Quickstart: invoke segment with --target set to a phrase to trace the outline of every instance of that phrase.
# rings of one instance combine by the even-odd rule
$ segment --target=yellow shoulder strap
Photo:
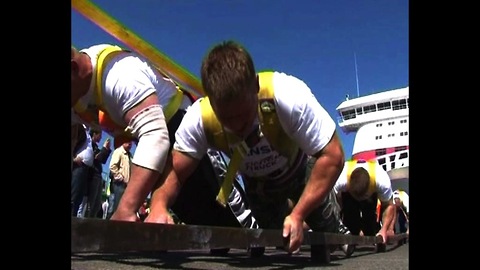
[[[351,160],[346,162],[347,168],[347,190],[349,187],[350,183],[351,175],[353,171],[354,170],[357,163],[357,160]]]
[[[273,76],[274,73],[269,71],[270,72],[262,72],[258,74],[259,78],[259,82],[260,88],[258,96],[259,100],[258,113],[259,120],[262,133],[266,136],[269,142],[275,147],[278,136],[283,130],[281,127],[277,117],[274,99]]]
[[[222,127],[211,107],[208,97],[202,97],[199,102],[200,102],[202,121],[207,140],[209,144],[213,145],[217,148],[226,153],[230,153],[228,142],[234,138],[229,137],[230,139],[227,138],[228,134],[224,132]],[[235,175],[242,160],[247,153],[248,146],[245,149],[245,143],[243,142],[233,149],[233,153],[227,168],[226,175],[216,197],[217,202],[222,206],[226,207],[228,200],[228,198],[233,188],[233,183]]]
[[[370,176],[369,193],[370,194],[374,194],[372,193],[376,192],[376,169],[377,161],[375,160],[370,160],[372,161],[368,161],[368,171]]]
[[[103,67],[108,60],[119,52],[124,50],[118,46],[110,45],[98,53],[97,58],[96,71],[95,75],[96,77],[94,93],[94,98],[95,104],[100,110],[104,110],[103,106],[102,89],[101,87]],[[73,108],[75,112],[81,116],[85,121],[89,122],[98,121],[98,116],[94,114],[93,116],[91,112],[87,112],[87,105],[89,104],[84,104],[79,101],[75,104]]]
[[[120,52],[125,50],[118,46],[111,46],[107,47],[99,53],[97,60],[96,86],[95,97],[96,104],[97,104],[101,110],[105,111],[103,107],[102,84],[103,67],[109,62],[109,60]],[[167,124],[169,121],[177,111],[181,104],[183,97],[183,93],[181,89],[176,84],[176,93],[172,97],[168,103],[163,109],[164,114]],[[162,75],[168,78],[168,76],[162,72],[158,69],[156,69],[162,73]]]
[[[226,153],[230,153],[228,143],[226,139],[221,125],[211,107],[208,97],[202,97],[199,102],[200,102],[201,111],[203,127],[209,144],[214,146]]]
[[[180,107],[181,103],[183,99],[183,93],[177,85],[176,89],[176,93],[171,98],[167,104],[163,109],[163,110],[167,124],[173,116],[178,110]]]
[[[95,101],[98,107],[105,112],[104,108],[103,107],[102,84],[102,78],[104,66],[112,57],[123,51],[122,47],[112,45],[107,47],[102,51],[99,54],[97,58],[96,73],[95,97]]]
[[[260,127],[264,135],[274,148],[286,156],[296,156],[291,154],[298,148],[283,130],[276,113],[274,99],[273,72],[269,71],[267,72],[260,72],[259,75],[260,90],[258,95],[259,99],[258,113],[259,117]],[[228,142],[234,143],[240,141],[234,135],[224,132],[222,127],[215,115],[211,107],[208,97],[203,97],[200,103],[202,114],[202,119],[205,132],[207,136],[207,140],[213,145],[220,148],[223,151],[229,151],[228,146]]]
[[[274,99],[274,91],[273,78],[274,72],[270,71],[266,71],[258,73],[259,78],[260,90],[258,95],[259,101],[258,113],[261,131],[274,148],[292,161],[296,155],[296,151],[298,151],[298,146],[293,141],[285,132],[282,127],[278,118],[276,111]]]

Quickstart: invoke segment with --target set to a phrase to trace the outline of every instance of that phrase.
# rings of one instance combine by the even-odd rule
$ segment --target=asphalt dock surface
[[[289,255],[284,251],[271,247],[267,247],[263,256],[251,258],[246,250],[238,249],[232,249],[225,255],[211,255],[209,250],[197,250],[160,252],[110,253],[80,253],[71,255],[71,270],[124,270],[131,269],[140,270],[163,269],[209,269],[213,270],[226,269],[230,270],[241,269],[257,269],[261,270],[274,269],[329,269],[342,270],[347,269],[364,270],[389,269],[387,270],[409,269],[409,250],[408,243],[400,245],[388,245],[385,252],[376,252],[374,246],[358,246],[351,257],[346,258],[342,251],[338,250],[332,253],[330,263],[322,264],[311,260],[309,246],[303,246],[299,254]]]

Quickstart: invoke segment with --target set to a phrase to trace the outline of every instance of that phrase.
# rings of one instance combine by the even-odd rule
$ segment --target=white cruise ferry
[[[352,132],[356,132],[351,158],[368,160],[373,159],[377,159],[379,163],[387,172],[391,176],[393,190],[399,188],[405,190],[408,194],[409,142],[409,86],[403,88],[388,90],[377,93],[350,99],[346,98],[336,109],[339,115],[338,120],[339,127],[347,134]]]

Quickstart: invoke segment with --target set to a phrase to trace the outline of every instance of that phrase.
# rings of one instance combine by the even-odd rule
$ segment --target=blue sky
[[[233,39],[243,44],[251,53],[257,70],[272,69],[297,76],[308,84],[319,101],[337,122],[337,114],[335,109],[345,98],[347,94],[352,97],[408,86],[409,80],[409,0],[392,0],[386,1],[364,0],[360,1],[350,0],[289,0],[250,0],[238,1],[207,0],[197,1],[179,0],[173,1],[151,0],[134,1],[128,0],[92,0],[101,8],[132,31],[194,75],[199,77],[201,60],[211,46],[226,39]],[[105,43],[123,44],[77,12],[72,8],[72,44],[80,49],[94,44]],[[347,158],[351,156],[355,134],[345,134],[339,130]]]

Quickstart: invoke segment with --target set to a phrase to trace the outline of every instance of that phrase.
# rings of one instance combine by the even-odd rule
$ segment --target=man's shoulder
[[[80,50],[80,52],[85,53],[89,55],[95,55],[99,53],[101,51],[108,47],[114,46],[116,45],[108,44],[95,44],[97,45],[93,45]]]
[[[114,149],[113,153],[122,153],[126,151],[122,148],[124,147],[118,147]]]
[[[280,71],[272,71],[273,75],[272,76],[275,87],[275,89],[280,88],[278,89],[289,88],[289,86],[293,86],[297,87],[299,86],[303,87],[307,86],[305,82],[296,76],[295,75]]]
[[[208,105],[206,106],[201,106],[201,102],[205,99],[204,97],[200,97],[200,98],[196,100],[187,108],[186,113],[190,114],[188,115],[190,116],[194,115],[198,117],[200,117],[201,116],[203,112],[202,107],[207,108],[210,110],[212,110],[210,103],[208,102],[204,105]],[[204,102],[205,104],[205,101]]]

